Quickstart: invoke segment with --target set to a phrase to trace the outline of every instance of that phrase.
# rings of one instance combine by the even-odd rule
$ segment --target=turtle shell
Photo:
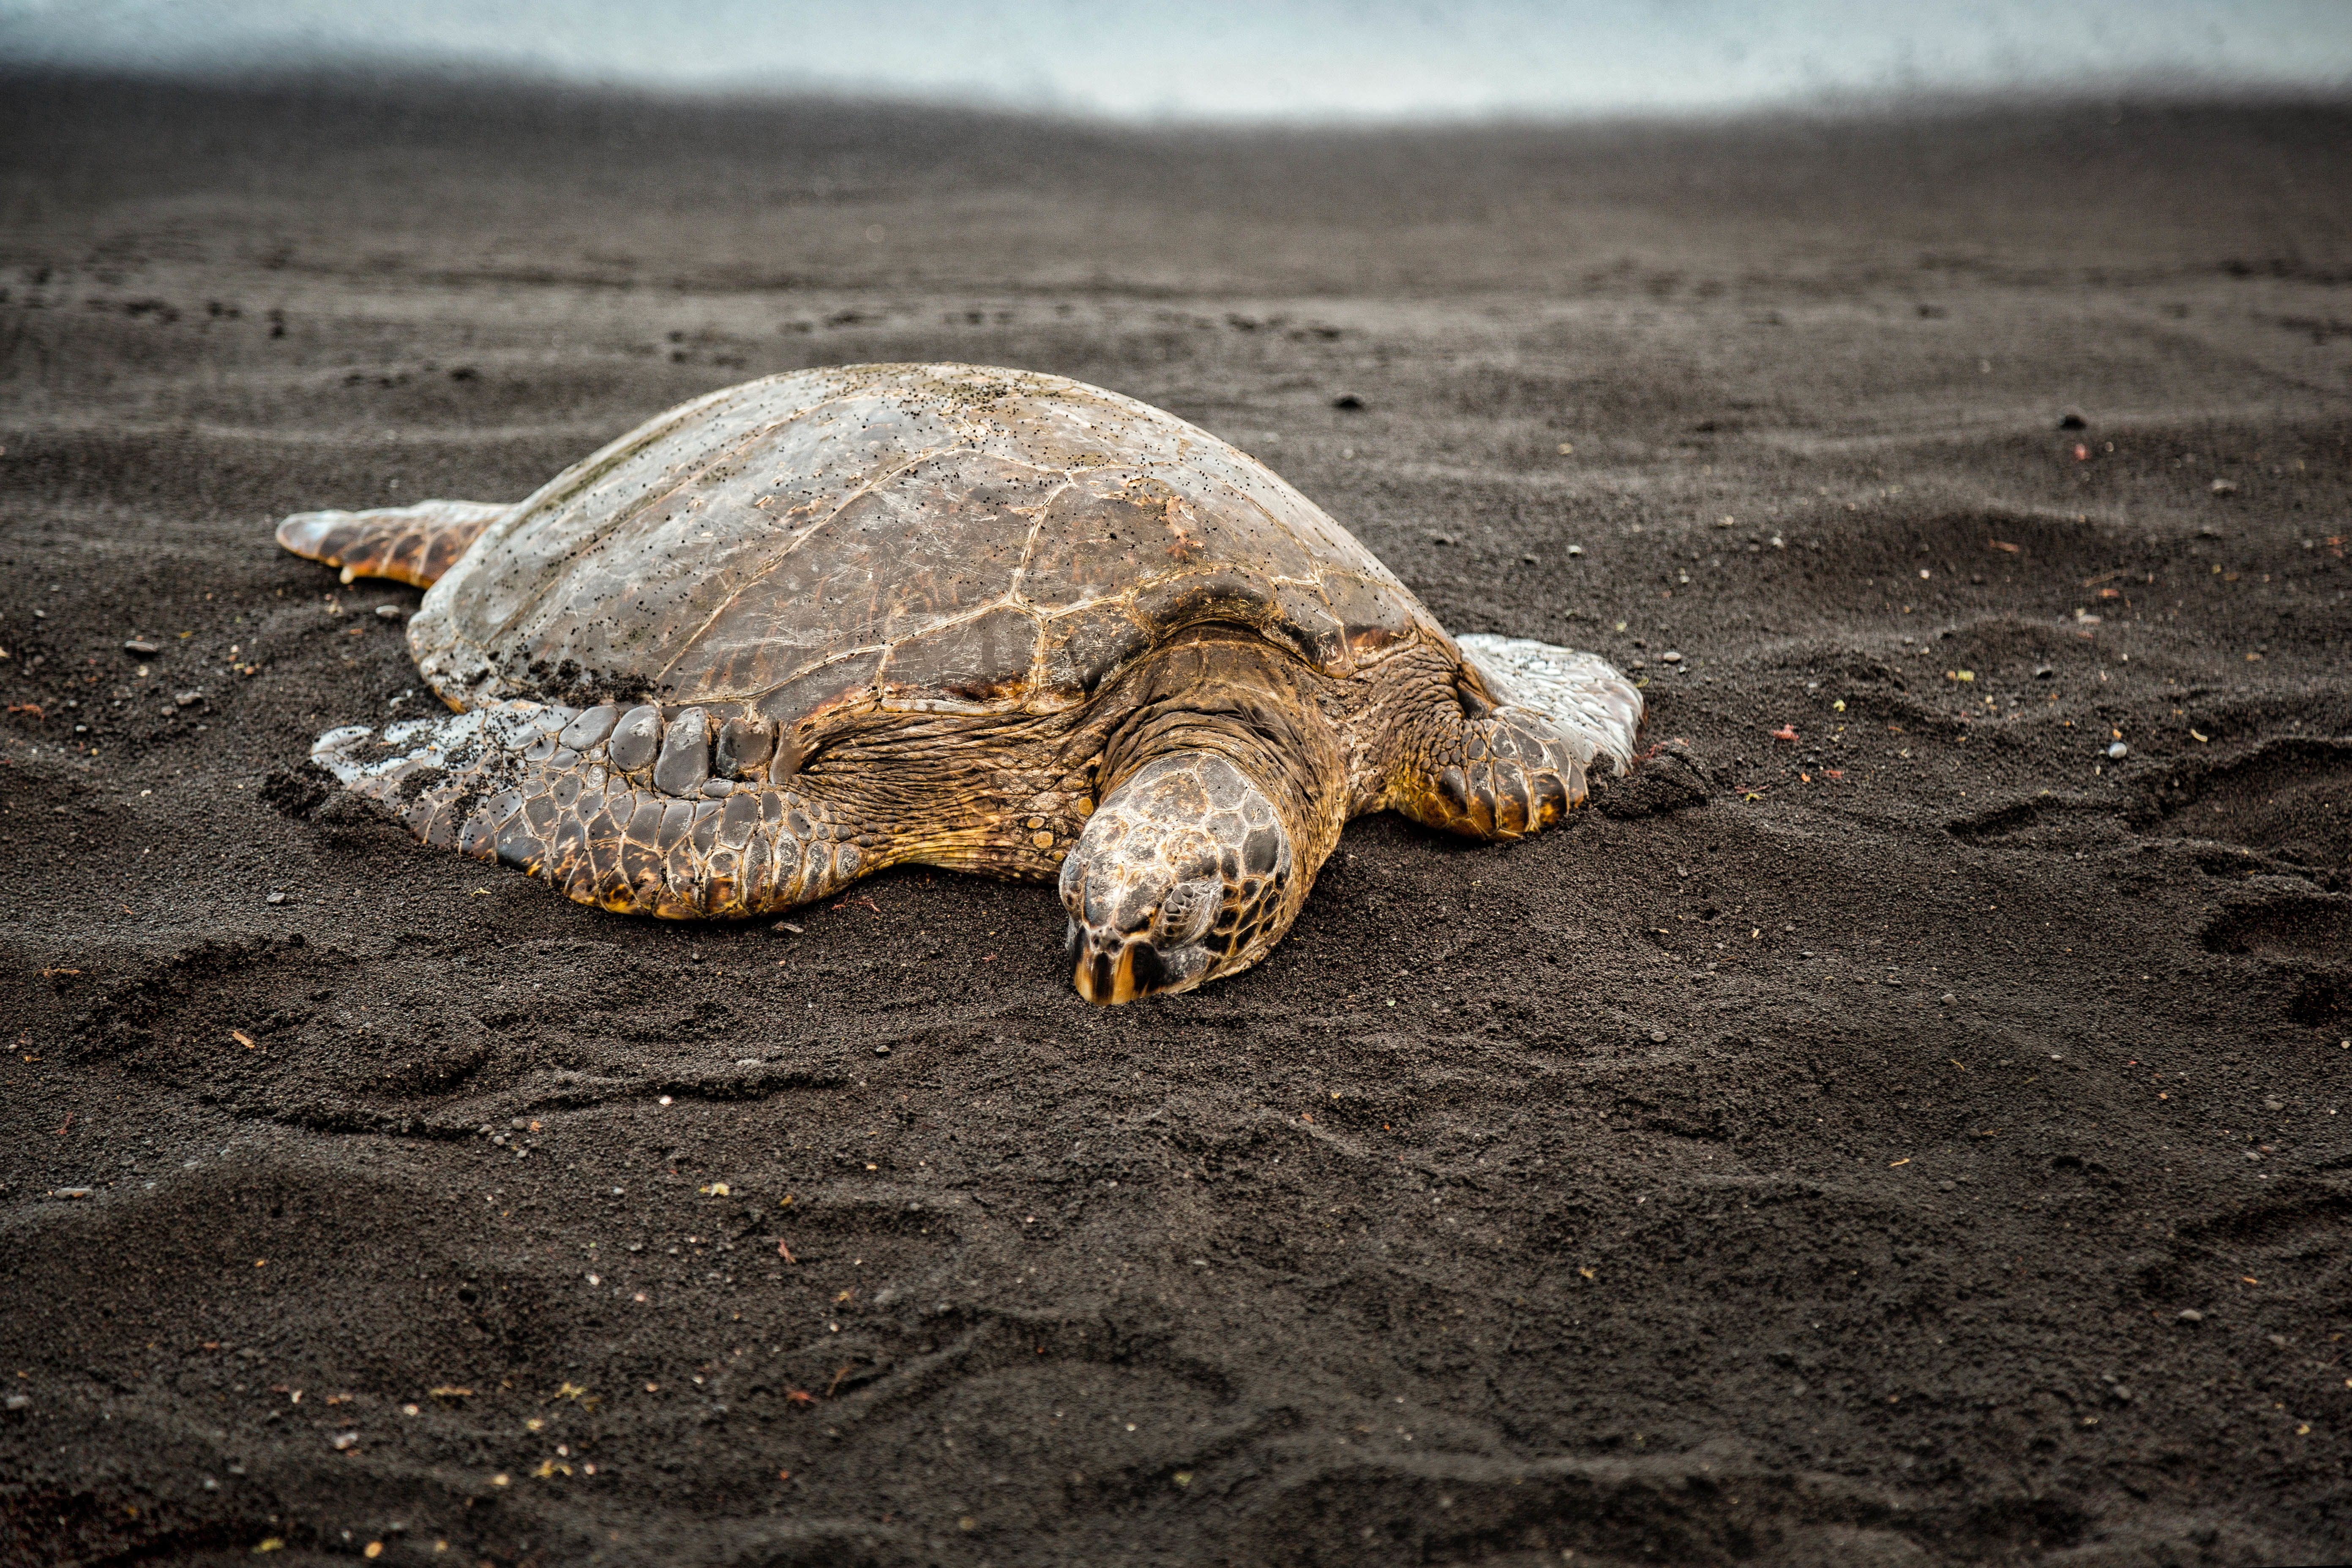
[[[723,704],[789,726],[830,709],[1046,712],[1084,701],[1106,678],[1150,649],[1204,622],[1248,627],[1319,669],[1343,677],[1420,638],[1452,646],[1415,597],[1323,510],[1247,455],[1186,422],[1129,398],[1055,376],[952,364],[855,366],[782,374],[721,390],[663,414],[565,471],[492,525],[431,591],[409,629],[420,668],[441,696],[461,708],[489,698],[630,696],[678,704]]]

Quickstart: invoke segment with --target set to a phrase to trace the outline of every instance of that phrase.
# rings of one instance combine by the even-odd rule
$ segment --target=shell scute
[[[1103,679],[1151,647],[1151,635],[1131,614],[1127,600],[1087,605],[1046,622],[1042,676],[1045,689],[1075,701],[1093,693]]]
[[[893,647],[878,673],[878,689],[884,700],[904,703],[940,700],[980,704],[1023,699],[1028,693],[1043,636],[1039,618],[1025,609],[999,605],[979,615],[912,636]]]
[[[1349,571],[1325,573],[1319,583],[1351,657],[1361,660],[1412,636],[1417,628],[1413,605],[1383,583]]]
[[[886,650],[877,648],[821,663],[757,698],[751,704],[752,711],[779,725],[793,725],[870,696]]]

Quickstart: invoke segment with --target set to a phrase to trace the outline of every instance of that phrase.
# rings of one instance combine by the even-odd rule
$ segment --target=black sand
[[[2001,108],[1836,123],[1308,137],[1147,134],[866,108],[689,109],[481,89],[215,90],[14,79],[0,90],[0,853],[9,876],[0,980],[0,1557],[13,1563],[276,1560],[516,1563],[2273,1563],[2352,1556],[2352,114],[2339,106]],[[423,851],[294,772],[319,729],[419,709],[387,589],[279,555],[269,528],[291,509],[517,496],[643,416],[713,385],[811,363],[929,357],[1066,372],[1171,408],[1265,458],[1353,528],[1455,627],[1545,637],[1642,663],[1657,740],[1685,739],[1713,786],[1698,806],[1655,791],[1503,851],[1360,822],[1289,941],[1259,970],[1182,999],[1096,1012],[1070,991],[1051,889],[894,873],[787,932],[634,922],[572,907],[521,877]]]

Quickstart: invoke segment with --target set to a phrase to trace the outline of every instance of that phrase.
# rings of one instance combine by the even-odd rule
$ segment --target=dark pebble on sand
[[[2078,431],[2088,428],[2088,419],[2078,408],[2069,407],[2063,412],[2058,421],[2058,428],[2066,431]]]
[[[1361,411],[1368,406],[1360,395],[1352,393],[1340,395],[1333,399],[1331,406],[1337,409],[1346,411]]]

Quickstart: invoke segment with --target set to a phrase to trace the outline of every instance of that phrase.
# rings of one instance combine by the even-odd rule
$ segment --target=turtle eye
[[[1167,890],[1151,921],[1151,941],[1160,948],[1180,947],[1194,942],[1206,931],[1213,917],[1222,883],[1204,879],[1180,882]]]

